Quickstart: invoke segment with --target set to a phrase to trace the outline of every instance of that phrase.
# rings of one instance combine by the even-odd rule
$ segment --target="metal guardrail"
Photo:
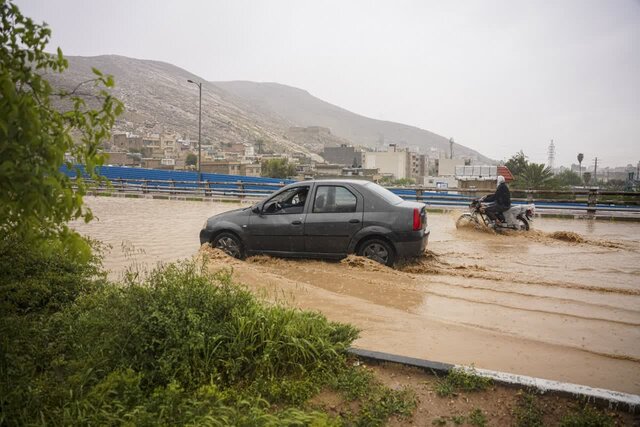
[[[156,194],[188,197],[250,199],[262,198],[287,185],[282,183],[246,181],[216,181],[162,180],[127,178],[111,178],[110,181],[99,181],[87,180],[93,192],[103,193],[108,192],[136,194]],[[527,203],[535,203],[538,211],[545,211],[573,212],[590,214],[603,213],[621,213],[640,216],[640,192],[632,192],[601,190],[597,188],[552,191],[546,190],[512,190],[512,195],[524,195],[524,197],[512,197],[514,204]],[[405,199],[420,201],[434,208],[465,208],[473,198],[486,194],[488,190],[468,189],[446,189],[426,187],[389,187],[388,189]],[[627,200],[606,200],[611,197],[623,198]],[[559,198],[553,196],[564,196]]]
[[[512,202],[519,204],[535,203],[537,210],[575,211],[595,215],[597,211],[604,212],[621,212],[640,215],[640,192],[602,190],[594,187],[590,188],[570,190],[533,190],[511,189],[512,195],[522,195],[526,197],[512,197]],[[459,207],[467,205],[472,199],[490,192],[486,190],[470,189],[458,189],[452,190],[448,189],[418,187],[414,188],[390,188],[390,190],[403,197],[433,205]],[[626,200],[616,200],[611,197],[623,198]],[[561,198],[554,196],[566,196]],[[569,195],[574,198],[565,197]]]

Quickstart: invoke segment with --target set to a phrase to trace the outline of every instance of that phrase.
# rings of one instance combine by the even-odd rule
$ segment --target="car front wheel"
[[[363,256],[385,265],[392,266],[395,261],[395,254],[394,250],[386,241],[378,239],[371,239],[362,244],[357,253],[359,256]]]
[[[212,247],[219,249],[231,256],[238,259],[244,259],[245,256],[243,244],[237,236],[231,233],[223,232],[215,237],[211,244]]]

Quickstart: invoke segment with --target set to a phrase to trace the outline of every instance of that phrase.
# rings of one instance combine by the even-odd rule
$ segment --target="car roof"
[[[363,186],[371,182],[367,180],[347,179],[324,179],[320,180],[313,180],[299,181],[288,185],[292,185],[296,184],[301,185],[314,183],[321,184],[350,184],[354,185]]]

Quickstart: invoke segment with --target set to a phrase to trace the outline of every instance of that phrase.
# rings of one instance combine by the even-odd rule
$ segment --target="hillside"
[[[373,148],[380,147],[385,143],[397,143],[402,146],[419,147],[424,150],[432,147],[440,151],[449,152],[449,139],[426,130],[404,124],[373,119],[359,115],[316,98],[304,90],[275,83],[259,83],[244,81],[233,81],[231,82],[214,82],[217,86],[243,99],[265,114],[274,114],[298,126],[320,126],[330,128],[333,134],[346,139],[357,145],[361,145]],[[458,144],[454,144],[454,154],[465,156],[484,161],[491,160],[476,151]]]
[[[116,84],[113,94],[125,103],[125,113],[117,120],[115,131],[125,131],[139,134],[164,132],[175,133],[197,139],[198,129],[198,87],[186,80],[203,81],[202,98],[202,142],[217,145],[224,143],[265,141],[264,148],[278,152],[285,151],[311,153],[306,149],[286,138],[288,126],[254,111],[240,99],[218,87],[183,69],[164,62],[134,59],[115,55],[92,57],[67,57],[70,66],[66,73],[49,75],[49,80],[56,86],[69,89],[92,77],[92,67],[114,76]],[[82,88],[90,93],[91,87]]]
[[[198,88],[186,80],[203,81],[202,100],[202,125],[203,143],[219,144],[233,142],[256,142],[262,139],[264,149],[276,152],[300,152],[308,155],[321,152],[323,147],[346,143],[371,147],[381,146],[381,141],[448,151],[448,139],[431,132],[402,124],[371,119],[348,111],[314,97],[304,90],[274,83],[232,82],[209,82],[183,69],[164,62],[136,59],[113,55],[91,57],[68,57],[70,67],[64,74],[48,76],[55,86],[71,89],[79,83],[92,77],[92,66],[114,76],[116,84],[113,94],[125,103],[125,112],[116,123],[115,130],[138,133],[178,133],[193,139],[197,139],[198,107]],[[299,132],[292,132],[293,127],[325,126],[329,131],[310,136]],[[455,144],[455,154],[488,160],[477,152]],[[84,92],[90,92],[90,87],[83,88]]]

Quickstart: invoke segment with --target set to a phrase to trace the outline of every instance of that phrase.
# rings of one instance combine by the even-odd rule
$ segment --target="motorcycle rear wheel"
[[[528,231],[530,230],[530,226],[528,221],[524,218],[520,216],[518,218],[517,216],[516,224],[518,225],[518,229],[521,231]]]

